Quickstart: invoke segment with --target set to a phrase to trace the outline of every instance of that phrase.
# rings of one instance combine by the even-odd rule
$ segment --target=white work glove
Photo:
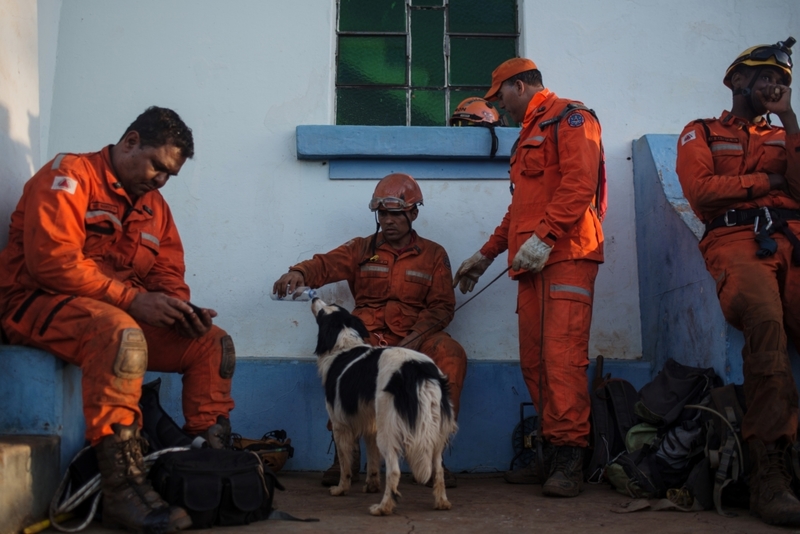
[[[472,256],[461,264],[454,277],[453,283],[453,287],[459,286],[460,291],[464,294],[472,291],[479,278],[488,268],[492,264],[493,260],[486,257],[478,251]]]
[[[546,264],[553,247],[545,243],[534,234],[526,242],[522,244],[514,258],[511,267],[514,271],[525,270],[536,273],[542,270]]]

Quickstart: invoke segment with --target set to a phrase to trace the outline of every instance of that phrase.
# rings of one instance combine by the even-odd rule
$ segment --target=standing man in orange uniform
[[[183,409],[188,433],[203,436],[212,446],[221,447],[230,433],[229,412],[235,407],[230,395],[235,356],[232,338],[212,323],[215,310],[190,308],[182,244],[168,205],[159,191],[194,153],[192,132],[172,109],[150,107],[130,125],[118,143],[91,154],[60,154],[29,179],[11,220],[8,246],[0,254],[0,323],[7,342],[41,348],[81,368],[86,437],[97,452],[103,495],[103,521],[106,526],[127,528],[134,531],[172,531],[188,527],[192,521],[183,509],[167,505],[152,489],[145,477],[140,436],[142,417],[138,404],[145,370],[183,373]]]
[[[800,526],[800,503],[789,486],[790,472],[784,453],[795,442],[798,424],[798,394],[787,349],[787,332],[800,347],[800,156],[800,128],[791,104],[792,61],[790,56],[793,37],[784,42],[750,48],[741,53],[727,69],[723,82],[732,92],[732,108],[717,119],[699,119],[688,124],[678,138],[677,171],[686,198],[701,221],[706,224],[706,232],[699,246],[709,271],[717,282],[717,292],[725,319],[744,334],[743,369],[747,410],[741,430],[750,452],[750,511],[770,524]],[[766,118],[771,112],[777,115],[784,127],[772,126]]]
[[[300,286],[318,287],[346,279],[355,300],[355,308],[352,313],[363,321],[371,335],[369,343],[382,346],[401,346],[427,354],[448,378],[454,413],[458,416],[460,396],[466,371],[467,357],[463,347],[443,331],[453,318],[455,298],[451,283],[451,266],[445,249],[438,244],[418,236],[411,226],[419,214],[418,205],[422,205],[423,197],[417,182],[408,174],[394,173],[383,178],[376,187],[368,208],[376,213],[377,229],[373,236],[355,238],[325,254],[316,254],[312,259],[296,264],[275,282],[273,292],[283,296]],[[334,485],[339,481],[338,459],[323,477],[323,484]],[[446,487],[456,487],[456,477],[445,469]]]
[[[574,497],[582,490],[582,465],[585,449],[588,445],[590,405],[587,374],[589,337],[595,282],[599,263],[603,262],[603,235],[600,223],[604,206],[604,179],[601,175],[601,129],[592,112],[576,102],[558,97],[542,85],[541,73],[530,59],[514,58],[503,63],[492,72],[492,85],[485,98],[498,103],[522,128],[512,156],[510,173],[512,192],[511,204],[501,223],[484,246],[460,266],[452,283],[464,293],[470,291],[498,254],[508,250],[512,278],[518,281],[518,303],[520,358],[522,373],[532,399],[541,418],[544,443],[544,465],[535,461],[521,470],[507,473],[506,480],[512,483],[543,484],[544,495]]]

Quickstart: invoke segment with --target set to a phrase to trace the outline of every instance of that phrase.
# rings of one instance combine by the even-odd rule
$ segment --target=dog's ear
[[[332,350],[336,344],[339,335],[341,331],[341,322],[335,320],[335,314],[326,314],[320,313],[317,315],[318,331],[318,336],[317,345],[314,352],[315,355],[319,356]]]
[[[362,320],[357,317],[353,315],[349,315],[346,325],[347,326],[355,330],[360,336],[363,340],[369,340],[370,334]]]

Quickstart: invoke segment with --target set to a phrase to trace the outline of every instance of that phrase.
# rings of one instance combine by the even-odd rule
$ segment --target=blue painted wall
[[[715,282],[707,271],[697,244],[703,229],[685,199],[675,170],[677,135],[647,135],[633,142],[635,205],[643,357],[652,361],[655,369],[660,369],[669,357],[688,365],[713,368],[728,383],[743,383],[741,352],[744,342],[742,333],[726,323],[717,300]],[[795,349],[790,347],[796,382],[800,383],[800,360]]]

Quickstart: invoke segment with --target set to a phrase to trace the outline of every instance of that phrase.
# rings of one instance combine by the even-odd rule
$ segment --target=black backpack
[[[587,482],[598,483],[605,479],[605,467],[609,464],[620,454],[625,452],[625,437],[629,430],[638,422],[634,413],[634,405],[637,400],[637,392],[633,385],[624,379],[611,378],[610,374],[603,376],[603,356],[597,356],[596,367],[591,396],[591,441],[592,453],[588,461],[583,467]]]
[[[275,489],[284,489],[273,472],[263,465],[258,455],[250,452],[204,448],[163,454],[156,461],[148,475],[155,490],[169,503],[183,507],[191,516],[193,528],[209,528],[215,525],[225,526],[242,525],[269,518],[272,511]]]

